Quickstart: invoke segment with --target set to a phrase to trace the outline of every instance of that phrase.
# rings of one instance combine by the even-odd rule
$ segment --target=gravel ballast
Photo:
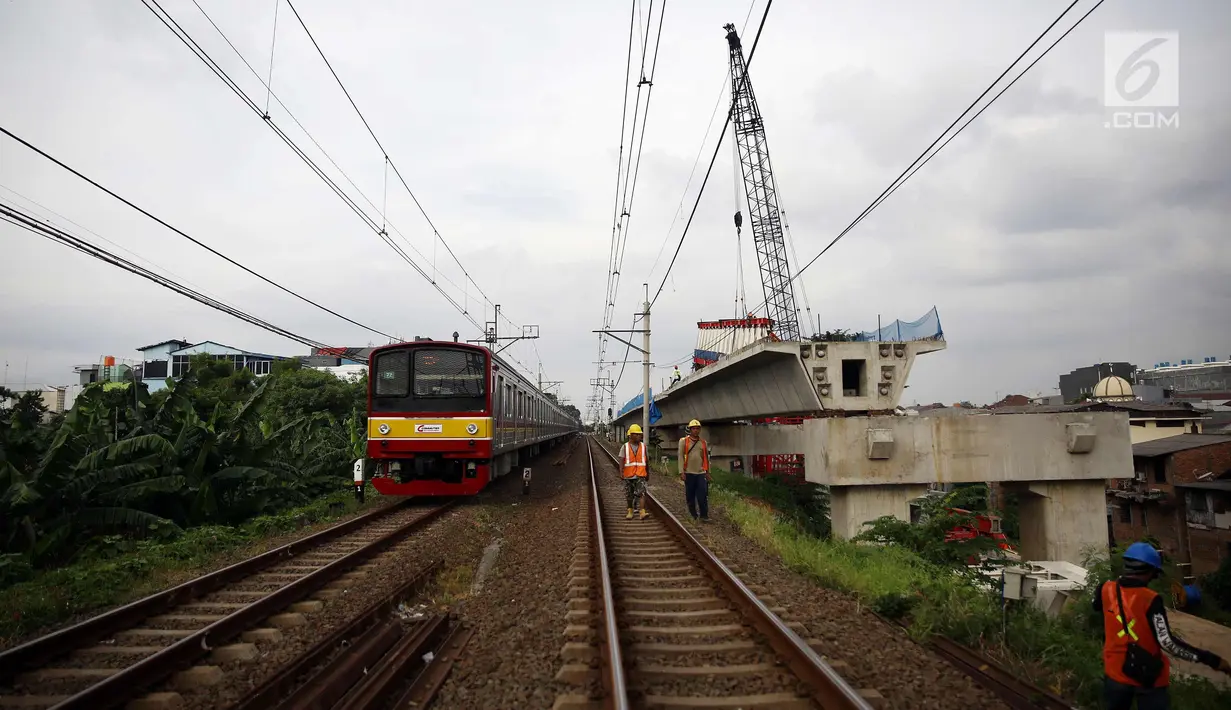
[[[690,526],[693,533],[727,565],[737,565],[745,582],[772,595],[774,606],[784,607],[783,621],[802,623],[807,629],[806,637],[821,642],[815,647],[829,662],[840,661],[840,673],[855,687],[876,689],[883,697],[884,708],[922,708],[933,710],[1001,709],[1008,707],[952,665],[912,641],[903,631],[883,622],[844,593],[827,589],[787,568],[782,561],[740,533],[721,508],[711,500],[710,511],[711,523]],[[681,519],[688,518],[683,487],[676,480],[659,476],[650,487],[657,500]]]
[[[435,709],[472,708],[551,708],[557,694],[571,686],[555,680],[565,636],[568,582],[578,516],[588,489],[588,466],[583,440],[574,439],[541,456],[534,464],[530,495],[523,496],[519,485],[508,485],[494,492],[487,508],[501,542],[498,553],[480,590],[464,600],[457,609],[464,621],[476,631],[431,707]],[[552,465],[568,452],[568,460],[559,466]]]

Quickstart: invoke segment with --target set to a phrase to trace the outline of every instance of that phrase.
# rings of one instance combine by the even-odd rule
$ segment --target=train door
[[[504,379],[502,375],[498,377],[493,397],[493,403],[491,412],[493,419],[492,425],[493,429],[491,433],[493,450],[500,449],[501,438],[505,417],[503,408],[504,404]]]

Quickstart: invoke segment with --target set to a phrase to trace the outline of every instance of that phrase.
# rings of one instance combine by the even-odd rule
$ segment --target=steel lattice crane
[[[773,321],[775,334],[784,341],[800,341],[800,332],[794,294],[791,282],[776,188],[771,168],[763,120],[751,85],[740,41],[733,24],[724,25],[729,46],[732,95],[731,114],[742,172],[751,226],[769,318]]]

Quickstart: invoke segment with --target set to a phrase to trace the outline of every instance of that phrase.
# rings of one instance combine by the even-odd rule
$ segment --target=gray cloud
[[[1231,9],[1216,0],[1174,6],[1129,0],[1104,6],[914,178],[797,280],[824,327],[874,328],[877,317],[911,319],[938,305],[951,349],[919,360],[906,399],[979,401],[1055,387],[1057,374],[1099,358],[1143,363],[1231,352],[1222,324],[1231,307],[1231,246],[1225,238],[1231,170],[1226,146],[1228,94],[1220,75],[1231,54],[1220,34]],[[511,346],[506,354],[543,371],[580,405],[590,392],[609,242],[628,8],[559,1],[526,8],[477,0],[407,9],[392,0],[345,7],[303,0],[298,7],[426,210],[471,274],[514,321],[541,325],[542,339]],[[142,6],[54,1],[0,5],[0,67],[0,122],[189,232],[288,286],[357,319],[402,336],[478,332],[353,215]],[[805,261],[825,246],[1067,3],[992,4],[955,0],[922,4],[885,0],[875,5],[775,4],[752,70],[796,249]],[[30,357],[29,381],[69,382],[72,366],[168,337],[209,340],[289,355],[304,349],[18,230],[0,224],[0,356],[13,367]],[[617,310],[617,327],[627,327],[647,281],[656,290],[698,188],[715,136],[711,135],[690,191],[680,199],[726,70],[722,23],[743,21],[749,5],[727,0],[699,7],[669,6]],[[236,305],[318,340],[353,345],[379,339],[246,276],[0,138],[0,184],[21,192]],[[696,320],[734,315],[733,166],[724,146],[679,260],[653,314],[656,382],[693,348]],[[383,158],[284,6],[274,62],[273,89],[378,207],[385,203]],[[1155,131],[1107,131],[1101,105],[1104,30],[1177,28],[1182,38],[1182,127]],[[422,254],[421,265],[481,323],[491,316],[448,256],[400,186],[390,181],[387,219]],[[268,69],[271,7],[207,5],[214,18],[262,75]],[[188,1],[164,5],[263,106],[266,92]],[[761,301],[756,265],[745,233],[743,260],[752,306]],[[620,402],[634,394],[641,372],[630,366],[619,391]],[[275,104],[274,119],[317,155]]]

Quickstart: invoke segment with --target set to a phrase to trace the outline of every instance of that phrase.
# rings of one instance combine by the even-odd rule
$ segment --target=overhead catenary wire
[[[929,153],[984,97],[988,95],[1039,42],[1077,5],[1080,0],[1074,0],[1060,14],[968,107],[909,165],[861,213],[814,257],[797,271],[792,280],[796,279],[890,196],[894,192],[947,145],[952,139],[958,135],[976,118],[991,105],[1102,4],[1104,0],[1100,0],[1052,43],[1032,62],[994,96],[976,113],[933,152]]]
[[[648,117],[662,29],[662,22],[666,4],[664,0],[660,13],[656,43],[648,81],[645,77],[644,70],[645,57],[647,46],[642,49],[641,79],[638,85],[638,98],[634,106],[634,132],[638,137],[638,144],[635,161],[630,153],[630,167],[631,181],[626,176],[625,183],[626,194],[621,215],[623,221],[620,230],[622,244],[619,251],[619,260],[616,266],[615,277],[616,284],[612,294],[612,302],[616,300],[618,289],[620,271],[623,267],[623,261],[626,250],[632,206],[634,199],[645,135],[645,129],[648,122]],[[639,104],[640,85],[647,85],[645,110],[642,115],[640,132],[636,128],[635,121]],[[627,346],[623,360],[627,360],[630,350]],[[652,16],[653,3],[650,2],[650,12]]]
[[[54,164],[176,234],[231,264],[305,303],[363,329],[392,340],[398,340],[394,336],[355,320],[329,308],[278,283],[197,239],[94,180],[45,151],[32,144],[1,125],[0,132]]]
[[[157,0],[142,0],[143,4],[196,56],[272,130],[358,217],[402,259],[426,280],[460,313],[478,329],[483,329],[466,310],[449,294],[386,233],[382,233],[380,226],[348,194],[269,117],[261,111],[261,107],[255,103],[221,67],[159,4]],[[360,193],[371,205],[371,200]]]
[[[381,152],[385,160],[416,206],[436,238],[445,248],[447,252],[462,272],[465,278],[489,304],[494,306],[494,303],[471,276],[433,222],[383,145],[332,65],[291,0],[287,0],[287,4],[340,88]]]
[[[649,36],[654,27],[653,0],[649,4],[645,28],[637,35],[641,42],[637,87],[631,113],[631,133],[629,133],[629,91],[632,75],[634,28],[639,26],[641,19],[637,0],[633,0],[630,8],[629,35],[626,56],[626,69],[622,91],[622,108],[620,138],[617,159],[617,177],[613,202],[612,227],[603,309],[602,330],[610,328],[614,319],[636,188],[650,106],[665,13],[666,0],[660,6],[653,54],[649,55]],[[605,333],[599,333],[598,382],[602,378],[609,339]],[[645,109],[641,108],[642,88],[645,88]],[[651,56],[648,77],[646,72],[647,55]],[[629,149],[625,158],[626,134]],[[598,385],[596,385],[593,398],[597,398]],[[625,361],[629,351],[626,346]],[[637,151],[631,150],[634,143]]]

